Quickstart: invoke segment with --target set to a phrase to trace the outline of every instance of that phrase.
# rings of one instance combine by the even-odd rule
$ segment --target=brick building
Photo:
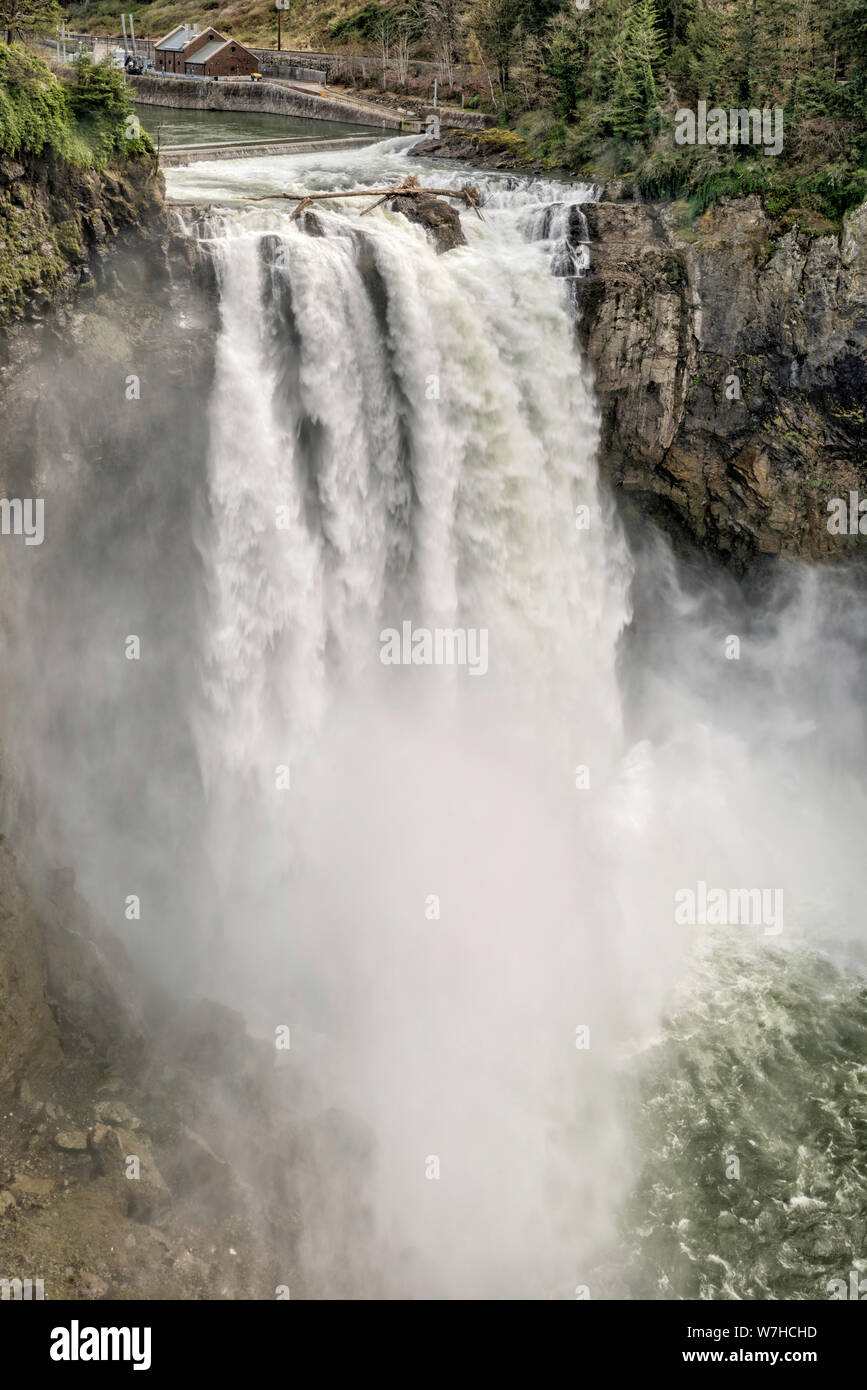
[[[193,38],[193,32],[190,25],[179,25],[162,39],[155,44],[154,55],[155,68],[159,72],[183,73],[182,51],[184,47]]]
[[[214,78],[248,76],[259,72],[259,63],[253,54],[236,40],[228,38],[209,26],[199,33],[198,26],[180,25],[154,45],[154,64],[157,72],[172,73],[188,76]]]

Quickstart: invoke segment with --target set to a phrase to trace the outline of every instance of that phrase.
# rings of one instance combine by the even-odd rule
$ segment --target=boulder
[[[59,1149],[67,1151],[82,1151],[87,1149],[88,1145],[87,1135],[84,1131],[74,1130],[58,1132],[55,1136],[55,1144]]]
[[[407,219],[424,227],[433,241],[438,253],[443,253],[466,243],[459,212],[453,205],[434,195],[417,196],[397,196],[391,200],[391,209],[404,215]]]

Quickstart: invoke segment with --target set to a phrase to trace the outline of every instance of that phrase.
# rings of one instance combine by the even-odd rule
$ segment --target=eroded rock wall
[[[583,343],[594,369],[603,422],[602,467],[614,484],[646,513],[741,569],[759,555],[832,558],[850,553],[864,538],[829,533],[827,501],[857,490],[867,498],[867,204],[847,216],[840,235],[810,235],[795,229],[780,237],[755,198],[718,205],[691,223],[683,206],[606,201],[584,207],[591,238],[589,272],[578,285]]]

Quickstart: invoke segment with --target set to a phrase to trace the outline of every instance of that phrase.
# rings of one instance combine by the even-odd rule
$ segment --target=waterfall
[[[596,197],[598,190],[579,188],[577,200],[573,191],[572,200],[553,203],[544,202],[528,209],[524,216],[522,224],[529,239],[548,243],[551,251],[551,273],[561,278],[582,279],[589,266],[589,253],[590,235],[586,217],[580,203]]]
[[[570,205],[548,211],[556,186],[484,183],[484,220],[463,217],[468,244],[442,257],[402,216],[318,209],[312,236],[279,207],[214,211],[197,231],[218,272],[220,313],[208,467],[210,524],[201,541],[210,604],[204,642],[208,700],[198,731],[210,805],[207,836],[222,919],[245,924],[226,949],[218,989],[239,992],[262,1031],[291,1021],[307,1066],[322,1066],[322,1091],[368,1124],[377,1141],[372,1171],[363,1176],[390,1270],[399,1248],[412,1250],[414,1289],[549,1293],[574,1275],[567,1211],[583,1199],[582,1242],[589,1248],[601,1228],[606,1164],[615,1170],[613,1118],[597,1109],[602,1065],[586,1062],[584,1113],[607,1159],[571,1183],[568,1149],[551,1131],[572,1124],[576,1029],[615,1000],[591,981],[609,947],[574,918],[586,910],[603,926],[609,911],[585,885],[588,854],[604,860],[608,851],[585,826],[574,766],[592,760],[596,776],[618,756],[620,733],[615,647],[628,612],[626,547],[600,493],[595,460],[599,425],[589,372],[579,353],[572,288],[552,268],[552,251],[567,235]],[[465,667],[383,663],[381,633],[405,628],[486,633],[489,666],[480,680]],[[485,1241],[460,1255],[468,1224],[497,1230],[498,1271]],[[552,1233],[541,1264],[525,1252],[541,1222]],[[426,1178],[424,1165],[442,1162],[441,1182]],[[274,790],[278,767],[291,786]]]
[[[395,214],[319,209],[313,236],[273,208],[216,213],[203,233],[218,265],[222,313],[209,470],[213,525],[203,549],[211,601],[207,640],[210,704],[199,738],[218,795],[207,831],[225,919],[244,922],[241,951],[225,950],[235,989],[263,1031],[286,1018],[297,1024],[300,1053],[324,1096],[362,1122],[368,1158],[353,1172],[372,1224],[356,1287],[377,1275],[379,1292],[415,1295],[569,1297],[586,1282],[624,1294],[623,1275],[605,1272],[615,1216],[636,1160],[613,1097],[620,1060],[670,1046],[660,1022],[663,1002],[678,979],[702,1018],[717,979],[722,999],[738,998],[745,979],[799,999],[816,968],[810,940],[846,917],[860,880],[841,851],[864,808],[854,788],[835,831],[793,808],[827,804],[827,769],[838,757],[833,726],[804,748],[823,700],[849,710],[857,680],[828,634],[836,586],[806,573],[750,611],[710,578],[688,579],[651,539],[630,556],[596,479],[598,424],[591,378],[576,341],[574,283],[588,265],[587,187],[479,175],[484,221],[463,215],[467,246],[438,257],[420,231]],[[671,928],[674,892],[716,871],[721,882],[784,884],[789,924],[784,943],[704,939],[689,965],[690,939]],[[379,633],[404,625],[486,630],[491,662],[483,680],[451,668],[381,665]],[[327,189],[384,182],[401,150],[396,142],[346,168],[234,170],[233,188]],[[313,1279],[334,1221],[333,1170],[309,1199],[308,1275]],[[684,1258],[714,1288],[714,1215]],[[617,642],[628,621],[633,562],[641,616],[623,684]],[[751,1272],[749,1246],[722,1289],[767,1289]],[[821,697],[804,664],[809,649],[830,648]],[[740,677],[723,659],[723,635],[745,633]],[[274,801],[274,765],[292,763],[292,790]],[[179,185],[207,194],[213,174],[197,166]],[[668,1109],[680,1093],[676,1074],[656,1083]],[[665,1188],[667,1136],[655,1150],[657,1190]],[[709,1021],[699,1054],[713,1059],[720,1044]],[[769,723],[763,683],[775,671]],[[832,892],[821,865],[841,866]],[[684,1123],[702,1125],[684,1097]]]
[[[838,1193],[859,1202],[851,1154],[857,1051],[842,1044],[863,974],[866,617],[859,571],[793,565],[743,589],[702,559],[678,557],[644,516],[625,534],[596,470],[600,421],[577,331],[591,186],[474,172],[484,217],[461,213],[466,244],[438,257],[421,229],[392,211],[323,201],[302,228],[282,202],[243,204],[242,195],[384,187],[412,171],[433,186],[458,188],[469,176],[406,158],[406,139],[360,151],[195,165],[168,172],[170,193],[212,206],[185,221],[191,246],[214,266],[216,339],[195,391],[173,362],[143,374],[139,414],[121,414],[118,382],[45,366],[41,425],[59,462],[46,479],[46,541],[8,571],[10,753],[46,860],[76,869],[82,900],[117,933],[143,978],[170,990],[178,1010],[204,995],[237,1009],[258,1040],[292,1035],[273,1063],[298,1147],[255,1155],[291,1191],[301,1235],[292,1274],[294,1296],[571,1298],[584,1286],[600,1297],[821,1297],[825,1263],[789,1245],[783,1273],[763,1261],[769,1220],[780,1240],[800,1211],[840,1247]],[[785,932],[676,923],[675,896],[701,883],[784,893]],[[244,1105],[216,1089],[227,1129],[244,1125]],[[141,897],[141,920],[125,920],[126,895]],[[739,1185],[724,1176],[728,1154],[743,1162]],[[141,637],[141,661],[124,657],[128,633]]]
[[[598,422],[589,377],[576,345],[573,303],[543,254],[564,238],[570,207],[539,210],[537,188],[520,197],[512,191],[505,216],[489,198],[484,225],[469,225],[470,246],[438,257],[419,231],[396,215],[367,222],[320,211],[321,236],[308,236],[285,213],[259,210],[212,216],[203,235],[219,267],[221,325],[211,416],[210,499],[216,524],[206,553],[213,600],[210,666],[215,709],[229,709],[236,736],[248,742],[233,755],[250,764],[252,746],[261,752],[262,720],[296,740],[317,727],[333,691],[377,672],[379,630],[407,618],[422,627],[486,628],[492,645],[493,685],[519,673],[524,692],[557,684],[563,701],[590,700],[609,717],[616,709],[613,648],[625,616],[623,546],[602,516],[595,467]]]

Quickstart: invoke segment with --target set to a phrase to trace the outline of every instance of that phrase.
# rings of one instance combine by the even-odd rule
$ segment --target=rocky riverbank
[[[525,173],[542,171],[542,167],[532,155],[525,141],[513,131],[497,128],[481,131],[466,128],[444,130],[440,136],[427,138],[416,143],[409,152],[410,156],[453,160],[470,163],[474,167]]]
[[[143,986],[115,932],[101,925],[75,890],[73,871],[53,871],[40,883],[4,840],[0,844],[0,1278],[43,1280],[45,1299],[262,1299],[341,1296],[360,1271],[349,1250],[367,1245],[355,1179],[367,1142],[347,1116],[319,1109],[287,1053],[248,1037],[242,1017],[214,1002],[178,1005]],[[305,1252],[299,1209],[302,1201],[317,1203],[324,1169],[345,1174],[343,1227],[348,1250]],[[371,1268],[362,1274],[375,1297],[378,1276]]]
[[[115,934],[100,928],[74,888],[71,873],[56,872],[42,893],[4,842],[0,847],[0,1081],[0,1274],[7,1278],[41,1278],[46,1299],[275,1297],[275,1285],[293,1280],[293,1205],[286,1189],[268,1219],[278,1223],[286,1258],[274,1260],[274,1242],[261,1240],[261,1145],[279,1153],[290,1145],[291,1135],[275,1133],[272,1115],[281,1113],[268,1092],[281,1082],[263,1048],[246,1037],[242,1019],[214,1005],[168,1013],[144,995]],[[220,1128],[220,1110],[243,1093],[246,1133]]]

